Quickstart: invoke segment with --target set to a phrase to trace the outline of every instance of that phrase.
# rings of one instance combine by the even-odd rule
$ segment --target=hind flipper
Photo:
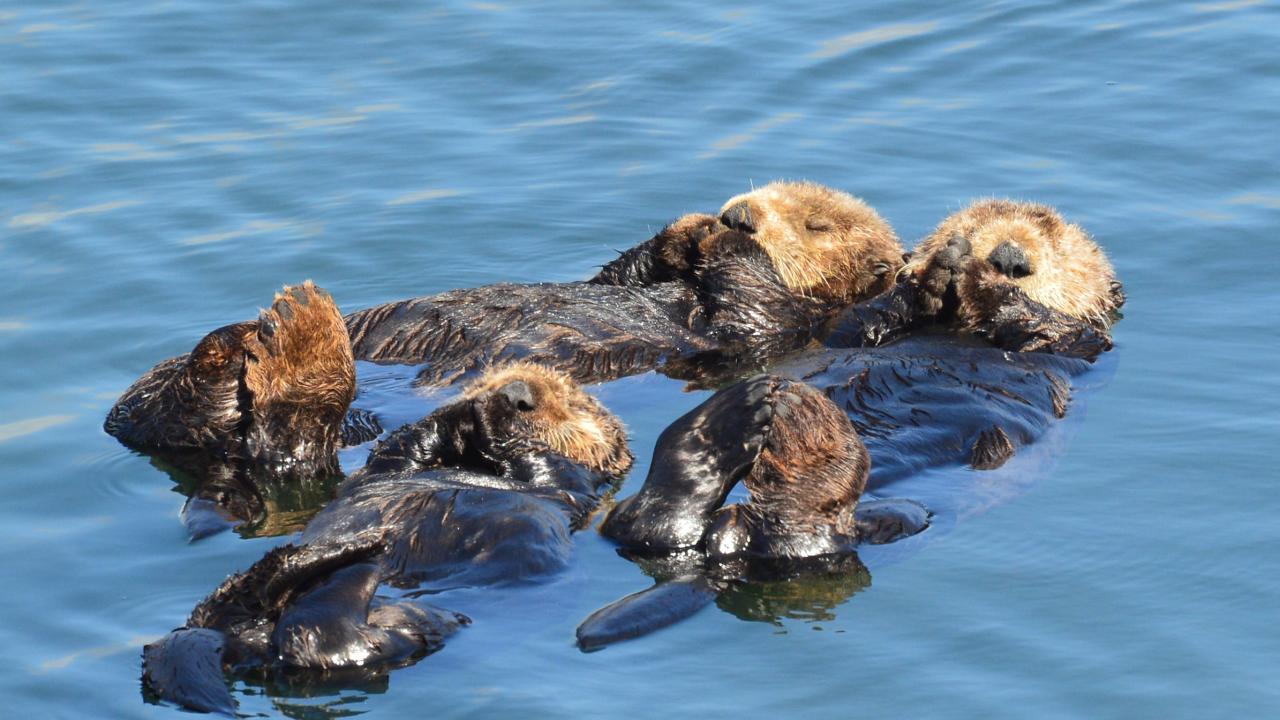
[[[716,600],[718,592],[712,581],[700,576],[690,576],[660,582],[645,590],[626,596],[595,611],[580,624],[576,631],[577,645],[584,652],[598,650],[615,643],[644,636],[688,618]]]
[[[238,706],[230,692],[223,672],[222,659],[225,639],[222,633],[214,630],[182,628],[174,631],[157,641],[145,646],[143,656],[143,689],[161,700],[172,702],[196,711],[219,713],[233,717]]]
[[[251,407],[252,422],[246,431],[245,440],[249,455],[270,464],[282,464],[287,467],[302,462],[315,468],[302,467],[305,475],[338,471],[334,453],[341,439],[342,422],[355,395],[355,366],[346,328],[331,295],[308,281],[299,286],[287,287],[276,296],[271,307],[260,313],[255,333],[246,340],[247,357],[243,382]]]

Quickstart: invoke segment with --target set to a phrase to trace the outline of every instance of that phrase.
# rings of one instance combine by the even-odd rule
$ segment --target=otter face
[[[1053,209],[1044,205],[1004,200],[987,200],[977,202],[943,221],[934,232],[920,244],[906,269],[910,272],[923,272],[932,256],[946,247],[953,237],[959,236],[968,241],[971,257],[987,261],[1003,281],[1016,285],[1031,299],[1045,306],[1101,327],[1108,325],[1111,313],[1118,308],[1121,297],[1113,268],[1097,244],[1078,226],[1067,222]]]
[[[625,429],[620,421],[567,375],[554,369],[528,362],[518,362],[492,368],[471,384],[463,394],[463,400],[482,410],[491,425],[490,432],[520,441],[538,443],[577,463],[607,475],[620,476],[626,473],[634,459],[627,446]]]
[[[887,289],[902,264],[902,248],[892,228],[865,202],[846,193],[813,183],[778,181],[731,199],[718,212],[722,223],[753,238],[768,255],[783,282],[795,292],[833,303],[846,304],[871,297]]]

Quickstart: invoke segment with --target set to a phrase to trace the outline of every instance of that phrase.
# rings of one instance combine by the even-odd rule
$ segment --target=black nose
[[[1000,272],[1011,278],[1020,278],[1032,274],[1031,263],[1022,249],[1017,245],[1009,241],[1004,241],[986,258]]]
[[[522,381],[514,381],[504,386],[497,391],[499,395],[505,398],[517,409],[521,411],[529,411],[535,409],[535,403],[533,393],[527,384]]]
[[[754,233],[756,230],[749,205],[745,202],[741,202],[729,208],[722,213],[721,220],[727,227],[747,233]]]

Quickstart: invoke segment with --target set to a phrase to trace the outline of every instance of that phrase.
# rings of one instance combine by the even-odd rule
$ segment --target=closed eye
[[[805,226],[808,230],[818,232],[826,232],[830,231],[835,227],[829,219],[824,217],[816,216],[806,220]]]

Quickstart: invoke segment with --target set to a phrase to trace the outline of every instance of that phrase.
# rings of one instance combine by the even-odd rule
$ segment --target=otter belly
[[[689,353],[713,347],[706,339],[689,328],[689,317],[696,303],[693,293],[675,282],[640,288],[581,283],[524,285],[502,284],[449,292],[365,309],[345,317],[356,359],[378,362],[426,365],[418,382],[441,386],[496,360],[530,359],[567,372],[579,381],[603,381],[650,370],[667,355]]]
[[[370,529],[385,529],[388,546],[382,558],[384,580],[394,585],[448,587],[529,582],[554,573],[566,566],[571,553],[572,515],[570,508],[555,495],[500,486],[486,486],[484,477],[464,471],[439,471],[406,478],[373,478],[333,502],[313,518],[302,535],[302,543],[327,543]],[[479,484],[458,483],[474,475]]]
[[[1071,394],[1072,379],[1091,367],[1085,360],[1039,353],[1009,352],[954,335],[922,335],[885,347],[811,351],[791,357],[770,371],[799,379],[819,388],[847,413],[872,458],[870,486],[874,488],[934,466],[960,462],[984,469],[998,467],[1020,447],[1034,442],[1058,419],[1065,415]]]

